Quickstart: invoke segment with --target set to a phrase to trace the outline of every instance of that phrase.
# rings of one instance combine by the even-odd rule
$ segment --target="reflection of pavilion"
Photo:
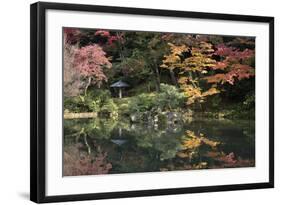
[[[122,89],[127,88],[125,87],[129,87],[129,85],[121,80],[120,80],[116,82],[111,85],[110,87],[118,89],[119,94],[119,98],[122,98]]]
[[[122,129],[123,128],[119,127],[118,132],[119,135],[118,138],[110,140],[112,141],[110,142],[114,142],[112,143],[116,144],[120,146],[127,142],[127,140],[121,138],[122,136]]]

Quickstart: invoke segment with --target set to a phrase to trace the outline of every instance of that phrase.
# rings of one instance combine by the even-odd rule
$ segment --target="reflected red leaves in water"
[[[217,158],[218,161],[223,162],[226,166],[228,165],[232,166],[236,164],[237,160],[235,160],[235,156],[233,152],[232,152],[227,155],[222,156]]]
[[[216,160],[220,162],[221,165],[217,168],[226,168],[243,167],[251,167],[255,166],[255,164],[254,160],[245,159],[239,158],[241,157],[236,157],[234,153],[232,152],[226,155],[222,153],[221,156],[215,158]]]
[[[109,170],[113,169],[111,163],[108,163],[106,157],[107,157],[107,153],[100,153],[95,157],[92,156],[84,153],[80,153],[78,149],[79,148],[77,148],[73,146],[68,149],[68,150],[64,152],[64,176],[90,175],[107,174],[108,174]]]

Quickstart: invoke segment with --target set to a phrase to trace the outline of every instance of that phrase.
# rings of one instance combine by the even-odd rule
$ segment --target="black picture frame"
[[[274,188],[274,18],[261,16],[237,15],[210,13],[164,10],[103,6],[75,4],[55,3],[39,2],[31,5],[30,10],[30,23],[31,27],[30,34],[30,62],[31,66],[30,75],[30,164],[30,199],[35,202],[39,203],[84,200],[91,200],[115,198],[132,197],[163,195],[221,191],[269,188]],[[172,188],[166,189],[129,191],[101,193],[78,194],[70,195],[46,196],[45,188],[46,184],[46,168],[45,161],[46,155],[45,151],[46,133],[45,123],[46,111],[46,95],[45,91],[46,87],[45,75],[46,71],[45,65],[46,11],[47,9],[60,10],[112,13],[159,16],[201,19],[207,19],[237,21],[260,22],[269,24],[269,117],[269,181],[261,183],[235,184],[215,186],[209,186],[186,188]]]

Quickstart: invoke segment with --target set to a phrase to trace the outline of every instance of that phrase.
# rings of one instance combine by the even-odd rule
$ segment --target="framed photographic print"
[[[31,5],[31,178],[30,199],[37,203],[130,197],[266,188],[274,188],[274,17],[238,15],[102,6],[40,2]]]

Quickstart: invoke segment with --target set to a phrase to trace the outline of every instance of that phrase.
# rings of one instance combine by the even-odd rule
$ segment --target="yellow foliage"
[[[214,50],[212,44],[208,43],[204,41],[201,41],[199,47],[205,54],[210,54],[214,52]]]
[[[193,149],[199,147],[202,143],[201,139],[197,138],[194,138],[187,140],[183,142],[183,146],[189,149]]]
[[[184,46],[186,45],[177,46],[171,43],[168,43],[168,45],[169,45],[171,50],[173,54],[178,55],[179,55],[183,52],[188,50],[188,47]]]
[[[178,151],[177,156],[181,158],[186,158],[190,157],[189,153],[185,152],[179,152]]]
[[[186,133],[187,136],[193,138],[197,138],[197,137],[193,131],[187,130]]]
[[[186,134],[188,138],[189,139],[184,140],[182,144],[184,144],[182,145],[188,149],[194,149],[199,147],[204,144],[209,146],[214,149],[215,148],[220,144],[220,142],[214,141],[207,138],[201,133],[200,132],[199,136],[195,135],[196,134],[192,131],[188,130],[187,132],[186,130]]]
[[[219,93],[221,92],[217,89],[218,88],[213,87],[211,88],[207,91],[203,92],[202,96],[204,97],[212,95]]]
[[[202,102],[204,96],[202,96],[201,89],[198,87],[195,88],[193,85],[187,84],[185,84],[182,86],[181,87],[183,91],[187,97],[187,105],[193,104],[196,101]]]
[[[189,80],[189,78],[184,76],[182,78],[181,76],[178,80],[178,83],[181,85],[185,85]]]
[[[204,73],[208,67],[211,67],[215,65],[216,61],[212,59],[207,55],[203,53],[204,51],[200,49],[194,48],[191,49],[192,56],[184,60],[184,64],[185,66],[181,69],[185,69],[183,70],[187,71],[197,72],[196,71],[203,73],[202,72]]]
[[[196,102],[200,103],[204,102],[206,97],[212,95],[219,93],[219,91],[215,88],[211,88],[207,91],[203,92],[200,86],[201,81],[199,83],[200,76],[207,74],[210,67],[214,67],[216,64],[216,60],[212,59],[212,53],[214,52],[212,44],[202,41],[196,45],[190,47],[183,45],[178,46],[171,43],[167,43],[170,47],[170,54],[164,56],[163,64],[160,66],[163,68],[170,69],[172,70],[176,68],[180,70],[179,74],[180,76],[178,80],[180,87],[183,91],[187,97],[187,106]],[[188,52],[191,54],[187,58],[183,59],[183,52]]]
[[[206,162],[200,162],[199,164],[195,165],[195,168],[198,169],[202,169],[207,168],[208,163]]]
[[[167,44],[170,46],[171,54],[169,55],[165,55],[164,58],[163,63],[160,67],[169,69],[173,69],[175,68],[184,66],[185,65],[181,63],[181,60],[180,55],[184,52],[188,50],[188,47],[184,46],[186,45],[177,46],[173,45],[175,44],[169,43]]]
[[[187,158],[192,159],[198,152],[201,146],[206,145],[210,147],[213,151],[213,152],[216,151],[217,146],[221,143],[220,142],[214,141],[207,138],[201,133],[198,134],[200,135],[196,135],[193,131],[187,130],[186,132],[186,136],[182,142],[183,150],[177,153],[177,156],[181,158]],[[204,163],[206,162],[202,162],[202,164],[200,163],[197,168],[202,168],[208,165]]]
[[[210,140],[204,137],[203,136],[202,140],[204,143],[204,144],[208,145],[213,148],[217,147],[218,144],[219,146],[220,142]]]

